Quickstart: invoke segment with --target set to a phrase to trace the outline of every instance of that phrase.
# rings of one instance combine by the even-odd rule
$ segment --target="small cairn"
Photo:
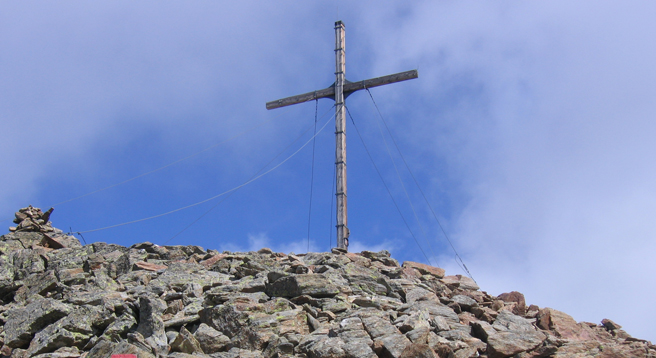
[[[19,211],[15,213],[15,219],[12,221],[17,224],[17,226],[9,228],[10,232],[39,232],[43,233],[54,232],[55,230],[49,220],[54,208],[51,208],[44,213],[40,208],[35,208],[31,206],[19,209]]]

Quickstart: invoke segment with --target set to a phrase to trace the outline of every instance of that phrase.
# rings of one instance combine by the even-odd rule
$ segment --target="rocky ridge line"
[[[134,354],[141,358],[162,357],[260,358],[439,357],[443,358],[500,357],[532,358],[545,357],[656,357],[656,347],[649,342],[631,337],[618,324],[606,319],[600,325],[575,321],[564,312],[527,304],[522,293],[514,292],[493,296],[481,291],[473,280],[460,275],[446,276],[443,269],[413,262],[398,263],[387,251],[351,253],[334,250],[330,253],[284,254],[265,249],[254,252],[219,252],[195,246],[159,246],[148,242],[127,247],[97,242],[83,247],[78,240],[52,227],[48,220],[51,212],[29,207],[16,212],[16,226],[0,239],[0,357],[34,358],[110,358],[112,354]]]

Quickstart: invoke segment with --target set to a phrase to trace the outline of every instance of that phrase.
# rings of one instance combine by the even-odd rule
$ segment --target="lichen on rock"
[[[614,357],[656,357],[656,347],[649,342],[631,337],[615,322],[604,318],[601,324],[579,323],[563,312],[526,304],[524,296],[515,291],[494,296],[480,290],[475,281],[463,275],[446,276],[443,269],[416,262],[398,263],[387,251],[352,253],[340,251],[294,255],[274,252],[265,248],[256,252],[219,252],[195,246],[161,246],[147,242],[125,247],[113,244],[95,243],[83,246],[74,238],[53,227],[49,221],[52,210],[45,211],[29,206],[16,213],[16,226],[0,239],[0,357],[34,358],[109,358],[117,354],[133,354],[139,357],[272,358],[276,357],[315,358],[506,357],[526,358],[603,356]]]

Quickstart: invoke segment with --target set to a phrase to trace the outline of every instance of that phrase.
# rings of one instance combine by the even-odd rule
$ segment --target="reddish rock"
[[[536,318],[539,312],[540,308],[536,305],[530,305],[527,310],[525,317],[530,318]]]
[[[504,309],[504,302],[501,300],[497,300],[493,301],[490,307],[491,309],[495,311],[500,311],[503,307]]]
[[[356,253],[350,253],[350,252],[344,255],[347,257],[353,262],[364,267],[370,267],[371,265],[371,260],[360,255]]]
[[[400,358],[439,358],[435,352],[426,344],[418,344],[414,343],[416,344],[411,344],[406,347],[401,353]]]
[[[609,331],[621,329],[623,327],[609,319],[603,319],[601,322],[604,327]]]
[[[421,275],[418,270],[408,267],[404,267],[403,269],[402,267],[401,277],[408,280],[413,280],[418,279],[422,276]]]
[[[509,303],[513,302],[517,304],[512,308],[512,313],[522,316],[526,315],[526,304],[524,295],[522,293],[514,291],[507,293],[502,293],[497,297],[505,302]]]
[[[405,268],[408,267],[413,268],[420,272],[423,275],[429,274],[434,276],[438,278],[443,278],[445,274],[445,270],[444,269],[420,263],[409,261],[405,261],[402,266]]]
[[[474,290],[474,291],[479,289],[479,287],[474,280],[468,277],[461,275],[457,275],[453,276],[445,276],[440,280],[451,289],[459,288],[465,290]]]
[[[42,245],[45,247],[56,249],[64,248],[65,247],[63,243],[56,239],[44,234],[43,236],[43,240]]]
[[[461,324],[468,326],[473,322],[475,322],[479,320],[472,313],[468,312],[461,312],[458,316]]]
[[[167,269],[167,266],[163,265],[159,265],[151,263],[140,261],[139,262],[135,262],[133,266],[133,270],[157,271],[165,269]]]
[[[545,308],[540,310],[537,316],[537,326],[543,329],[552,331],[557,337],[575,340],[592,340],[596,338],[594,333],[589,327],[584,324],[579,324],[570,316],[563,312],[549,308]]]
[[[227,256],[228,255],[222,254],[218,254],[216,255],[215,255],[206,260],[202,261],[201,263],[204,267],[208,268],[212,267],[215,263],[221,260]]]
[[[11,356],[12,352],[12,348],[5,345],[0,349],[0,355],[3,356],[7,356],[7,357]]]

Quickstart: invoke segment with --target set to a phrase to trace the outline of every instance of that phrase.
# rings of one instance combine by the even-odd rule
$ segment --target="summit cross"
[[[335,50],[336,68],[335,72],[336,80],[334,84],[327,88],[265,103],[268,110],[323,98],[331,98],[335,100],[335,123],[336,145],[336,190],[337,248],[348,250],[350,232],[347,225],[346,144],[346,128],[344,108],[345,98],[353,92],[364,89],[417,78],[418,74],[417,70],[413,70],[355,82],[345,80],[345,27],[342,21],[336,21],[335,26]]]

